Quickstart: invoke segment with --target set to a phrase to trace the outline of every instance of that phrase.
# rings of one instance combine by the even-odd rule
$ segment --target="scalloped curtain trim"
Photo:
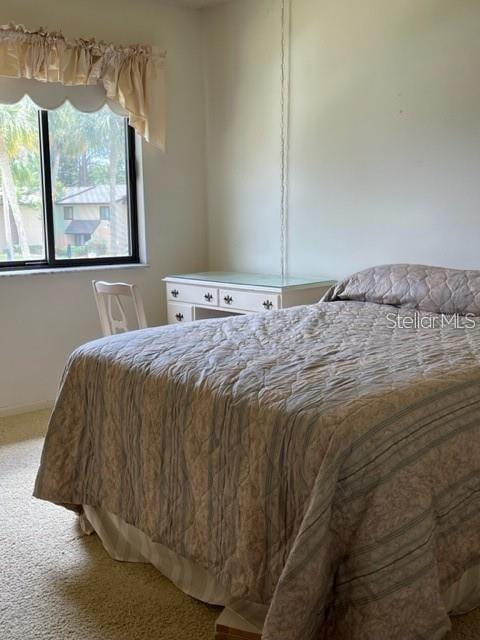
[[[108,99],[119,104],[128,114],[129,121],[137,133],[164,151],[166,134],[166,93],[165,52],[155,54],[150,47],[140,45],[128,46],[116,46],[92,39],[67,41],[61,33],[27,30],[24,26],[11,24],[0,26],[0,76],[12,78],[23,78],[72,86],[85,85],[103,85]]]

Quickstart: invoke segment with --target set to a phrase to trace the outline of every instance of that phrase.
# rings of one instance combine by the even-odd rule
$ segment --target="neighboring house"
[[[57,251],[65,253],[64,257],[70,257],[73,247],[84,247],[85,251],[97,255],[120,255],[128,252],[129,244],[126,185],[116,185],[115,204],[113,208],[110,201],[110,188],[107,184],[89,187],[65,187],[61,196],[54,204],[55,236]],[[35,195],[20,200],[20,207],[29,245],[33,255],[43,254],[43,209],[32,201],[41,202],[40,195]],[[3,201],[0,191],[0,261],[6,248]],[[12,216],[10,215],[13,245],[18,245],[18,233]]]
[[[80,247],[84,246],[88,243],[100,253],[104,252],[116,254],[128,252],[128,226],[126,185],[116,185],[115,206],[110,203],[110,188],[107,184],[88,187],[65,187],[62,197],[58,198],[54,205],[54,211],[56,235],[56,246],[60,249],[73,246]]]
[[[41,199],[33,197],[20,198],[19,204],[27,237],[33,256],[43,255],[43,246],[44,242],[43,233],[43,211],[42,207],[39,203]],[[0,261],[6,248],[6,243],[4,217],[4,209],[3,196],[0,191]],[[12,215],[10,213],[10,225],[12,236],[13,245],[18,245],[19,242],[17,229]]]

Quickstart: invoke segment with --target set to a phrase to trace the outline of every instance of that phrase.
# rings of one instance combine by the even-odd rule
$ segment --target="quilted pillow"
[[[480,271],[472,270],[461,270],[421,265],[403,264],[395,264],[372,267],[351,275],[330,289],[324,297],[324,301],[346,300],[370,302],[438,313],[467,315],[466,314],[480,315]]]

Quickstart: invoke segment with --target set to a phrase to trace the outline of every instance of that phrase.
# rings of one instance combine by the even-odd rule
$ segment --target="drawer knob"
[[[213,295],[210,293],[208,293],[204,295],[205,300],[209,302],[211,302],[213,298]]]
[[[269,310],[270,309],[273,307],[273,303],[268,299],[264,301],[263,304],[264,307]]]
[[[185,316],[181,313],[177,313],[175,317],[176,317],[177,321],[179,321],[179,322],[183,321],[184,317]]]
[[[171,291],[171,295],[175,298],[177,298],[179,294],[179,291],[176,289],[175,289]]]
[[[234,299],[230,296],[228,295],[224,297],[224,302],[227,304],[232,304],[233,300]]]

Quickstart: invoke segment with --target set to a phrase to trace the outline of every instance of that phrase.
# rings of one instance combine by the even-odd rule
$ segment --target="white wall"
[[[139,269],[0,277],[0,413],[53,400],[66,358],[76,346],[100,335],[100,328],[91,290],[91,278],[137,282],[144,297],[149,325],[158,324],[165,320],[162,276],[168,273],[205,269],[206,263],[204,108],[201,50],[201,28],[199,12],[170,6],[162,6],[154,0],[81,0],[44,0],[40,3],[33,0],[2,0],[0,7],[0,24],[16,21],[33,28],[40,26],[61,30],[69,37],[86,36],[123,43],[145,42],[165,48],[168,56],[169,111],[168,148],[166,155],[148,145],[143,146],[146,222],[149,268]]]
[[[476,0],[399,0],[390,3],[383,0],[292,0],[289,270],[293,274],[340,276],[372,264],[399,261],[419,262],[480,269],[478,242],[480,231],[480,87],[477,62],[480,58],[480,3]],[[208,104],[207,116],[209,237],[210,267],[278,271],[279,267],[279,99],[279,0],[234,0],[226,5],[212,8],[205,15]]]
[[[280,54],[279,37],[280,13],[278,0],[235,0],[203,11],[207,110],[207,143],[209,234],[209,249],[210,267],[271,273],[276,271],[280,262],[278,214],[279,198],[280,119],[278,105],[280,80],[279,59]]]

